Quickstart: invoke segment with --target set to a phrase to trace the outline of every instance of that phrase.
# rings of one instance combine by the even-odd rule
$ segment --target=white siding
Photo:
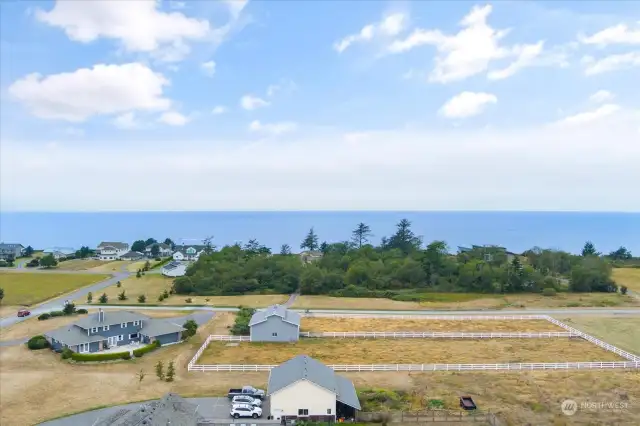
[[[336,395],[329,391],[308,381],[303,379],[270,395],[270,405],[271,415],[276,416],[298,416],[298,409],[308,409],[309,416],[315,415],[320,416],[335,415],[336,403]],[[326,410],[331,410],[329,414]]]

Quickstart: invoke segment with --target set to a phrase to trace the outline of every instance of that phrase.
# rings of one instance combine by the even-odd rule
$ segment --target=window
[[[125,323],[121,323],[121,328],[126,328],[127,326],[127,322],[123,322]]]
[[[122,341],[124,340],[124,336],[123,335],[119,335],[118,337],[118,341]]]
[[[332,410],[331,409],[327,409],[327,414],[329,415],[333,414],[331,412]]]
[[[299,409],[298,411],[298,415],[301,416],[308,416],[308,409]]]
[[[98,331],[98,327],[95,327],[91,328],[91,333],[97,333]]]
[[[131,333],[133,334],[129,334],[129,339],[134,339],[138,338],[138,334],[136,333]]]
[[[109,325],[105,325],[104,327],[103,325],[103,331],[109,331]]]
[[[79,345],[78,346],[78,352],[80,353],[84,353],[89,352],[89,343],[84,343]]]
[[[133,320],[133,325],[136,326],[140,325],[140,321],[138,320],[134,321]]]
[[[272,335],[273,337],[277,337],[277,332],[273,332]]]

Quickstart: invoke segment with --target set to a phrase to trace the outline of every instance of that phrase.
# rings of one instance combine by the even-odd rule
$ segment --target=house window
[[[140,325],[140,321],[138,320],[134,321],[133,320],[133,324],[134,326],[138,326]]]
[[[89,352],[89,343],[86,343],[78,345],[78,352],[80,353],[84,353]]]
[[[129,334],[129,339],[136,339],[138,338],[138,334],[136,333],[131,333],[133,334]]]
[[[272,335],[273,337],[277,337],[277,332],[273,332]]]
[[[331,409],[327,409],[327,414],[329,415],[333,414],[331,412],[332,410]]]
[[[124,339],[124,335],[119,335],[118,337],[118,341],[123,341]]]
[[[308,409],[299,409],[298,411],[298,415],[301,416],[308,416]]]
[[[91,333],[97,333],[98,331],[98,327],[95,327],[91,328]]]
[[[123,323],[121,323],[121,328],[125,328],[127,327],[127,323],[125,322]]]
[[[110,327],[109,325],[105,325],[104,327],[103,325],[103,331],[109,331],[109,327]]]

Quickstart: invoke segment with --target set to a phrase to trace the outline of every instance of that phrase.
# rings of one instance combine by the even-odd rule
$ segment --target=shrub
[[[51,314],[49,313],[42,313],[42,314],[38,316],[38,320],[49,320],[47,319],[51,318]]]
[[[93,296],[91,291],[87,295],[87,303],[92,303]]]
[[[153,260],[157,261],[161,261],[162,259],[159,257],[157,257]]]
[[[626,295],[627,293],[628,288],[624,285],[620,287],[620,292],[622,295]]]
[[[87,309],[81,308],[82,309],[77,309],[76,312],[78,314],[88,314],[88,313]]]
[[[162,294],[158,296],[158,301],[160,301],[160,302],[164,300],[164,294],[163,296]]]
[[[71,315],[76,312],[76,308],[74,303],[69,302],[69,303],[66,304],[63,309],[63,313],[66,315]]]
[[[232,335],[249,335],[249,325],[248,325],[252,315],[255,313],[255,309],[251,308],[241,307],[236,316],[235,322],[233,326],[230,331]]]
[[[144,295],[139,295],[137,299],[139,303],[145,303],[146,301],[146,296]]]
[[[38,350],[50,347],[49,343],[44,336],[40,335],[36,335],[29,339],[27,343],[27,347],[31,350]]]
[[[61,358],[64,359],[68,359],[72,357],[73,353],[69,348],[65,348],[62,352],[61,354]]]
[[[141,348],[137,349],[134,350],[133,353],[135,357],[140,357],[144,356],[144,354],[151,352],[155,350],[161,346],[160,342],[157,340],[152,343]]]
[[[189,298],[185,299],[185,302],[188,303],[192,303],[192,298]]]
[[[64,316],[66,315],[64,311],[52,311],[48,313],[52,316],[50,317],[57,317]]]
[[[182,333],[183,338],[188,338],[196,334],[198,326],[195,320],[187,320],[183,325],[184,326],[182,327],[186,329]]]
[[[71,357],[74,361],[83,362],[94,362],[114,360],[123,359],[130,359],[130,352],[109,353],[93,354],[80,354],[74,352]],[[127,355],[129,358],[125,358]]]
[[[556,295],[556,291],[554,288],[548,287],[546,288],[544,288],[542,292],[543,296],[554,296]]]
[[[116,287],[119,288],[121,287],[121,281],[117,281]]]
[[[169,291],[165,289],[163,292],[163,294],[162,294],[164,298],[168,298],[169,296]]]
[[[120,294],[119,292],[118,299],[122,301],[127,300],[128,297],[126,296],[125,291],[124,289]]]
[[[141,272],[139,269],[136,274],[136,278],[141,278]]]
[[[172,382],[174,380],[175,372],[174,362],[172,361],[170,361],[168,365],[168,366],[166,374],[166,379],[164,379],[168,382]]]
[[[108,301],[108,297],[105,292],[99,298],[99,302],[103,304],[107,303]]]

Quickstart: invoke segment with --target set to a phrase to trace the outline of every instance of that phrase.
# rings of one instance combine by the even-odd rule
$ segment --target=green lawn
[[[110,275],[84,274],[70,274],[24,273],[0,272],[0,287],[4,289],[4,298],[1,302],[5,305],[30,305],[56,297],[82,287],[108,279]]]

